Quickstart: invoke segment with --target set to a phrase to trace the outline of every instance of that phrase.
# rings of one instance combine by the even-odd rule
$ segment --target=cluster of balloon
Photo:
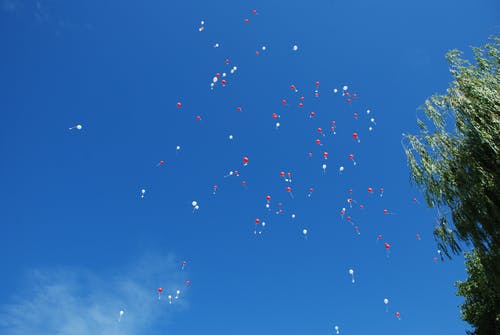
[[[326,92],[321,85],[320,81],[315,81],[306,86],[305,84],[299,91],[297,82],[290,84],[283,95],[276,98],[277,107],[286,110],[295,108],[302,113],[302,117],[307,120],[304,124],[308,125],[314,123],[309,129],[314,141],[309,138],[310,150],[307,155],[310,160],[319,162],[314,171],[326,175],[328,165],[338,167],[338,177],[349,176],[351,166],[358,168],[358,161],[362,165],[361,151],[356,150],[342,151],[336,146],[334,151],[331,145],[333,138],[337,139],[346,134],[345,142],[350,146],[358,148],[364,133],[359,123],[365,120],[369,132],[373,131],[377,123],[370,108],[364,114],[359,110],[353,110],[359,95],[351,91],[346,84],[330,91],[339,97],[353,116],[352,121],[356,123],[355,127],[349,128],[339,120],[338,129],[336,121],[329,119],[327,124],[320,124],[323,114],[318,108],[314,111],[308,110],[306,98],[309,93],[315,100]],[[217,87],[225,88],[229,83],[229,78],[233,78],[238,69],[228,57],[224,56],[220,61],[222,72],[213,71],[210,80],[210,90],[212,91]],[[344,223],[344,216],[347,222],[351,224],[356,234],[360,236],[360,228],[359,223],[353,221],[357,208],[364,209],[364,205],[352,206],[357,203],[352,196],[353,190],[349,190],[346,207],[342,207],[340,211],[340,222]],[[295,199],[291,188],[303,189],[304,185],[297,185],[292,182],[292,172],[280,171],[280,178],[285,184],[281,186],[293,201],[301,201]],[[281,127],[281,122],[285,125],[290,113],[280,113],[276,111],[271,114],[272,121],[276,130]],[[254,234],[260,235],[266,226],[266,222],[257,217],[254,227]],[[181,289],[168,291],[167,299],[170,304],[181,296]],[[248,179],[250,185],[252,175],[247,175],[248,169],[243,168],[242,173],[245,179],[241,181],[241,185],[246,188]],[[224,177],[229,181],[240,176],[239,170],[230,170]],[[271,208],[271,196],[266,194],[265,198],[266,218]],[[283,202],[276,202],[276,214],[281,216],[284,212]],[[269,51],[267,45],[261,45],[255,52],[256,56]],[[182,111],[187,110],[180,98],[175,104],[177,110]],[[158,301],[167,293],[162,287],[157,287]],[[311,186],[305,198],[311,198],[310,203],[317,201],[312,196],[314,190]],[[302,227],[302,238],[307,240],[310,227],[306,229]],[[193,208],[193,213],[199,210],[199,203],[193,200],[191,204]],[[203,32],[205,28],[205,21],[201,20],[198,27],[198,32]],[[348,271],[352,283],[355,284],[354,271],[351,267]],[[384,215],[395,214],[386,209],[380,213],[380,208],[376,208],[377,213]],[[247,156],[242,156],[243,167],[247,167],[250,161]],[[300,50],[298,44],[291,44],[292,53],[296,53]],[[369,197],[373,200],[374,188],[371,186],[367,188]],[[385,241],[384,247],[389,258],[391,245]],[[252,27],[251,21],[248,17],[243,19],[243,24]],[[147,189],[141,188],[139,197],[144,198]],[[82,130],[82,125],[78,124],[68,129]],[[217,193],[219,186],[213,185],[212,190],[213,196]],[[214,49],[222,49],[220,43],[211,44]],[[235,108],[237,112],[245,112],[241,106],[237,106],[230,109]],[[166,165],[166,161],[160,160],[155,167]],[[125,312],[120,309],[118,321],[120,322]],[[181,271],[185,270],[187,262],[181,261]],[[383,301],[388,312],[389,299],[385,298]],[[382,239],[382,235],[378,233],[376,241],[377,245]],[[250,11],[253,18],[259,13],[255,9]],[[194,115],[195,120],[202,121],[202,115]],[[379,196],[383,197],[385,189],[379,188]],[[182,146],[176,145],[176,156],[180,151]],[[192,284],[188,279],[183,283],[187,287]],[[340,334],[339,327],[334,326],[335,333]],[[231,141],[235,138],[230,133],[227,138]],[[395,312],[396,319],[400,319],[400,312]],[[291,213],[291,219],[295,220],[297,214]],[[299,236],[301,228],[295,228]],[[416,239],[420,241],[420,235],[416,233]],[[284,135],[279,131],[278,136]],[[412,202],[417,203],[416,197]],[[189,101],[186,104],[189,110]],[[442,251],[438,250],[439,257]],[[438,257],[433,257],[436,262]],[[309,87],[306,91],[303,87]],[[281,98],[281,107],[279,103]]]
[[[198,201],[192,201],[193,213],[198,210],[199,210],[199,206],[197,202]]]

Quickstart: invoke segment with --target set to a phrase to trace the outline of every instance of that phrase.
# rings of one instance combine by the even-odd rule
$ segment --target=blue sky
[[[437,249],[432,237],[434,214],[411,183],[400,141],[402,132],[416,132],[417,109],[429,95],[446,90],[450,79],[444,54],[452,48],[467,49],[485,43],[488,36],[498,32],[498,3],[493,1],[357,1],[210,1],[171,2],[159,1],[93,1],[81,2],[0,0],[0,39],[2,46],[0,69],[0,131],[1,177],[0,245],[2,273],[0,280],[0,328],[3,334],[205,334],[333,334],[337,324],[342,334],[463,334],[467,324],[460,321],[453,282],[465,278],[462,258],[436,263]],[[157,286],[168,292],[180,288],[182,295],[173,305],[156,297]],[[209,88],[214,74],[227,72],[227,85]],[[343,85],[358,96],[349,104],[341,94]],[[267,222],[260,235],[254,235],[255,218]],[[292,172],[292,183],[283,182],[279,171]],[[279,114],[280,128],[276,129],[272,113]],[[265,208],[267,194],[272,195],[270,211]],[[278,202],[283,203],[283,214],[275,214]],[[347,270],[353,268],[356,280],[353,284]],[[337,123],[335,136],[329,129],[333,120]],[[390,256],[384,249],[383,242],[391,243]],[[360,144],[351,138],[353,131],[359,134]],[[121,309],[126,311],[120,323],[116,319]],[[346,201],[350,196],[356,201],[351,209]],[[241,162],[246,155],[251,160],[246,167]],[[349,153],[355,154],[356,166],[348,158]],[[224,176],[237,169],[241,176]],[[293,200],[284,189],[292,186]],[[81,131],[67,129],[81,123]],[[344,206],[347,212],[342,220],[339,212]],[[390,299],[387,313],[382,299]],[[192,200],[201,207],[193,213]],[[313,95],[319,80],[319,98]],[[302,95],[304,108],[296,107]],[[182,271],[181,260],[189,261]],[[298,94],[288,88],[294,83]],[[205,30],[198,31],[202,19]],[[328,161],[321,155],[328,150]]]

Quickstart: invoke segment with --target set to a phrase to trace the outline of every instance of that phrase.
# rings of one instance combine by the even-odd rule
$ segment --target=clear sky
[[[416,132],[417,108],[433,93],[445,91],[450,80],[444,54],[455,47],[470,52],[469,47],[484,44],[489,36],[498,33],[500,8],[497,1],[333,1],[128,1],[0,0],[0,178],[2,189],[0,196],[0,333],[5,335],[44,334],[85,335],[214,334],[334,334],[336,324],[341,334],[464,334],[467,325],[460,320],[454,281],[465,278],[462,258],[435,262],[438,252],[432,234],[434,215],[411,184],[401,141],[402,132]],[[182,293],[169,305],[167,296],[179,289]],[[280,178],[280,171],[291,172],[292,183]],[[211,90],[210,84],[217,72],[222,75]],[[159,301],[156,288],[165,289]],[[355,284],[351,280],[349,269],[354,269]],[[67,129],[81,123],[82,129]],[[329,129],[335,120],[335,134]]]

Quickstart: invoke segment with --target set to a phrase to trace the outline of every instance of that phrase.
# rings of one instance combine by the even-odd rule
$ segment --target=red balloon
[[[186,280],[185,283],[186,286],[188,286],[192,283],[188,280]]]
[[[318,133],[322,133],[322,128],[318,128],[317,131]]]
[[[298,104],[299,108],[302,108],[303,107],[303,103],[301,102]]]
[[[324,158],[327,159],[329,154],[327,154],[329,153],[325,151],[323,154]]]
[[[349,156],[349,160],[350,158],[351,160],[355,157],[354,156],[353,154],[349,154],[348,158]]]
[[[370,186],[368,189],[369,194],[370,193],[374,192],[373,191],[373,190]]]
[[[384,209],[383,212],[384,214],[388,214],[389,213],[387,209]]]
[[[284,98],[282,101],[283,106],[284,104],[285,106],[287,102]]]
[[[252,14],[256,15],[257,14],[257,10],[253,9],[255,10],[252,10]]]
[[[181,263],[182,265],[186,265],[187,263],[187,261],[182,261]],[[218,186],[213,186],[216,187]]]
[[[395,315],[397,318],[400,318],[400,312],[396,312]]]
[[[227,64],[229,64],[229,59],[226,59],[225,62]]]
[[[300,99],[302,101],[306,100],[304,99],[306,98],[302,96]]]
[[[244,164],[248,164],[249,160],[248,157],[245,157],[242,159]]]
[[[160,161],[159,162],[160,165],[164,165],[166,163],[162,160]]]
[[[221,83],[224,87],[226,85],[226,81],[224,78],[222,81],[221,79]]]
[[[279,116],[275,113],[272,114],[273,119],[277,119],[278,117]]]
[[[380,233],[377,237],[379,240],[382,239],[382,235]]]
[[[286,189],[287,192],[291,192],[291,187],[288,186]]]
[[[291,86],[290,84],[290,89],[295,90],[295,86],[292,84]]]
[[[246,17],[244,20],[245,23],[248,23],[249,21],[248,17],[247,19]]]
[[[235,108],[238,110],[236,111],[241,111],[243,109],[240,107]]]
[[[176,106],[179,108],[183,107],[182,106],[182,103],[181,102],[177,102]]]
[[[352,135],[353,139],[357,140],[356,139],[358,138],[358,134],[357,133],[353,133]]]
[[[318,138],[317,140],[316,138],[315,143],[319,145],[321,142]]]
[[[258,219],[255,219],[256,226],[257,225],[260,223],[260,219],[256,218]]]
[[[310,115],[311,118],[315,116],[315,112],[311,112]]]
[[[266,198],[267,201],[270,201],[271,200],[271,196],[267,195]]]
[[[285,176],[285,172],[281,171],[280,174],[281,177],[284,177]]]
[[[200,121],[201,120],[201,116],[197,115],[199,116],[196,116],[196,120]]]
[[[384,247],[387,249],[391,249],[389,248],[391,247],[389,243],[384,243]]]
[[[163,291],[163,287],[162,289],[161,287],[157,289],[158,293],[162,293]]]
[[[318,81],[316,81],[315,85],[318,87],[320,84],[320,82]]]

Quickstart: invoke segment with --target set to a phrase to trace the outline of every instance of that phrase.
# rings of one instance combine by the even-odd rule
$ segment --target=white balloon
[[[120,310],[119,315],[122,316],[124,315],[124,311],[122,310]]]
[[[327,167],[327,165],[325,164],[322,165],[323,170],[325,170]]]
[[[342,165],[339,169],[340,172],[344,171],[344,167]]]
[[[83,129],[82,128],[82,125],[78,124],[77,126],[76,124],[76,128],[79,130]]]
[[[386,297],[384,300],[384,304],[386,304],[386,306],[389,302],[389,301]]]
[[[141,193],[144,194],[146,193],[146,190],[145,189],[141,189]]]
[[[232,140],[233,140],[234,136],[233,138],[233,135],[229,135],[229,139]]]
[[[334,93],[337,93],[338,91],[337,87],[336,89],[335,87],[333,90]]]
[[[303,229],[303,231],[302,231],[304,235],[307,235],[308,231],[307,229]]]
[[[219,47],[219,43],[215,43],[214,48],[218,48]]]
[[[197,211],[199,208],[199,206],[197,205],[194,207]]]
[[[297,51],[298,49],[298,45],[294,45],[292,49],[294,50],[292,51]]]
[[[353,275],[354,274],[354,270],[353,269],[349,269],[349,271],[348,271],[350,275]]]
[[[225,73],[226,72],[222,73],[222,77],[226,77],[228,75]]]
[[[180,150],[182,148],[180,146],[176,146],[176,150]]]
[[[294,214],[291,215],[292,219],[295,219],[296,215]]]
[[[263,228],[264,227],[266,226],[266,222],[262,222],[261,224]]]
[[[213,83],[215,83],[219,80],[218,79],[217,77],[213,77],[213,81],[212,79]]]
[[[370,114],[371,110],[370,112],[370,109],[367,109],[366,112],[366,114]]]
[[[344,86],[343,87],[344,92],[345,91],[348,90],[348,86],[346,85]]]
[[[192,206],[195,207],[197,206],[197,201],[192,201]]]

